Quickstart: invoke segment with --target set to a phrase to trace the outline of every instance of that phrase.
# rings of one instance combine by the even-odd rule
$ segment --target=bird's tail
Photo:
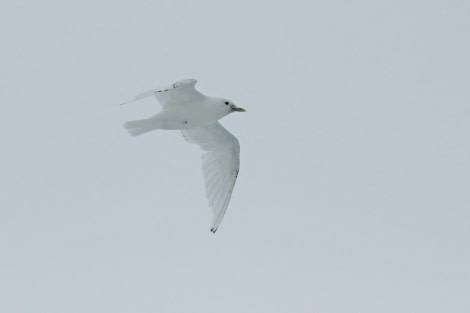
[[[140,120],[130,121],[126,122],[123,126],[128,131],[130,135],[135,136],[143,134],[151,131],[155,129],[156,129],[155,124],[155,122],[151,119],[143,119],[145,120]]]

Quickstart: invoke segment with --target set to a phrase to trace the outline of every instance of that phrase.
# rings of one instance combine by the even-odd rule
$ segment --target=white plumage
[[[244,112],[245,110],[236,106],[232,101],[222,98],[205,96],[194,89],[197,79],[185,79],[166,86],[150,90],[140,94],[123,104],[149,97],[154,95],[163,107],[161,112],[147,119],[126,122],[124,126],[132,136],[139,135],[157,129],[181,130],[184,137],[188,142],[198,144],[202,150],[207,151],[202,155],[203,162],[202,167],[208,201],[213,213],[211,231],[215,233],[223,218],[228,206],[239,170],[239,156],[240,148],[238,140],[217,121],[232,112]]]

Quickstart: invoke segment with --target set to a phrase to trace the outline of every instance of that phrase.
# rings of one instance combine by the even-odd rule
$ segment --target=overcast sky
[[[0,13],[1,47],[0,166],[0,313],[256,312],[389,313],[406,312],[470,312],[470,5],[468,1],[159,1],[24,1],[2,0]],[[229,98],[248,112],[225,117],[221,123],[239,139],[241,146],[241,169],[229,208],[216,235],[209,232],[212,215],[205,197],[199,147],[186,143],[178,131],[157,131],[138,137],[130,137],[121,126],[125,121],[149,117],[161,109],[154,98],[122,106],[118,104],[147,89],[184,78],[198,78],[197,88],[204,94]]]

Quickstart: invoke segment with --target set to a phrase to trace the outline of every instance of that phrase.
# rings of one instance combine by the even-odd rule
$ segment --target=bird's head
[[[245,112],[245,109],[237,107],[232,101],[224,98],[214,97],[207,97],[205,103],[206,106],[210,107],[206,114],[210,114],[213,118],[217,120],[231,113],[236,112]]]
[[[228,113],[239,112],[246,112],[246,110],[242,108],[236,106],[233,102],[233,101],[226,99],[221,99],[221,103],[228,111]]]

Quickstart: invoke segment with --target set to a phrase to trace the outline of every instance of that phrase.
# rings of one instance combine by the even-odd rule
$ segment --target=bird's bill
[[[232,107],[232,111],[242,112],[246,112],[246,110],[242,108],[236,107]]]

